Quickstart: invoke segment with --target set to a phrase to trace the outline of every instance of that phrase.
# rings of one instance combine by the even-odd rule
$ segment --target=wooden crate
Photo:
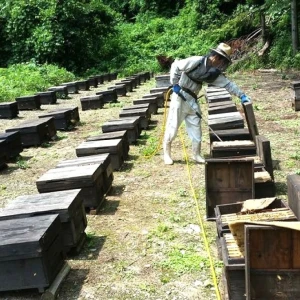
[[[97,78],[98,85],[101,84],[105,83],[104,82],[104,79],[102,74],[98,74],[94,76]]]
[[[240,202],[239,203],[235,203],[216,205],[215,209],[216,223],[217,230],[218,236],[223,236],[224,233],[230,233],[230,228],[229,230],[228,222],[225,221],[227,216],[235,214],[240,215],[238,219],[242,218],[245,220],[250,217],[254,215],[241,215],[241,210],[244,204]],[[264,209],[256,212],[255,214],[260,221],[267,221],[270,219],[263,219],[263,213],[267,213],[274,209],[284,209],[284,212],[290,212],[288,220],[298,220],[294,214],[287,205],[282,199],[276,198],[273,202]],[[277,220],[276,218],[272,220]]]
[[[170,80],[170,74],[164,74],[166,75],[161,75],[155,76],[156,88],[165,87],[169,87],[171,85]]]
[[[78,81],[77,82],[79,91],[80,90],[85,91],[89,91],[90,89],[90,84],[89,80],[80,80]]]
[[[126,96],[127,92],[126,85],[124,84],[117,84],[114,86],[110,86],[106,88],[109,90],[115,90],[117,94],[117,96]]]
[[[54,125],[57,131],[58,130],[66,130],[74,128],[74,121],[72,117],[72,111],[67,109],[63,110],[59,109],[60,110],[56,110],[50,111],[47,113],[37,116],[40,118],[46,118],[53,117],[54,121]]]
[[[35,95],[38,95],[40,98],[40,103],[43,104],[47,105],[48,104],[55,104],[57,103],[57,99],[56,92],[54,91],[48,91],[44,92],[40,92]]]
[[[246,285],[246,299],[262,299],[266,300],[283,299],[300,299],[300,231],[282,227],[251,225],[245,225],[245,263]],[[287,222],[291,224],[296,222]]]
[[[254,197],[254,163],[253,159],[207,159],[205,166],[206,203],[206,216],[208,220],[215,219],[215,214],[214,209],[216,205],[233,203],[255,198]]]
[[[292,174],[287,176],[287,186],[288,200],[288,204],[289,206],[297,217],[299,221],[300,219],[300,175],[294,174]]]
[[[207,95],[206,98],[209,103],[218,102],[227,101],[231,101],[232,99],[231,95],[227,92],[228,93],[212,93]]]
[[[16,131],[12,132],[0,133],[0,141],[4,141],[3,145],[5,145],[6,152],[6,156],[9,158],[16,158],[23,150],[23,148],[21,140],[21,135],[19,131]]]
[[[120,130],[122,131],[118,131],[103,133],[99,135],[87,137],[86,141],[96,141],[103,140],[118,139],[122,139],[123,156],[124,160],[127,160],[129,156],[128,154],[130,149],[128,137],[127,130]]]
[[[64,190],[75,189],[81,189],[79,196],[83,201],[85,208],[92,210],[98,209],[103,202],[105,193],[104,189],[103,176],[103,168],[98,164],[91,165],[83,165],[70,167],[58,168],[50,169],[39,178],[36,182],[37,188],[40,193],[45,193]]]
[[[83,111],[88,110],[95,109],[99,109],[103,108],[104,104],[103,96],[99,95],[94,95],[92,96],[88,96],[82,97],[80,98],[81,106]]]
[[[158,92],[156,93],[152,93],[143,95],[142,98],[146,99],[151,98],[156,98],[157,100],[158,109],[159,108],[163,108],[164,106],[165,100],[164,96],[164,92]]]
[[[127,93],[128,92],[133,92],[133,84],[131,80],[127,80],[123,79],[123,80],[116,82],[115,81],[115,85],[125,85]]]
[[[242,116],[239,112],[229,112],[231,113],[226,113],[209,115],[208,118],[208,124],[212,130],[223,130],[227,129],[244,128],[244,120]]]
[[[19,112],[18,105],[19,104],[15,101],[13,102],[1,102],[0,105],[0,119],[12,119],[17,117]]]
[[[89,87],[92,87],[97,88],[98,86],[98,81],[96,77],[94,76],[90,76],[87,81],[88,81],[89,85]]]
[[[232,141],[216,141],[211,144],[210,153],[211,151],[211,156],[214,158],[221,158],[243,156],[251,156],[256,155],[256,146],[254,142],[250,140],[236,140]]]
[[[65,85],[59,85],[61,86],[56,86],[50,87],[49,86],[48,91],[55,91],[56,95],[57,98],[60,99],[64,99],[68,98],[68,87]]]
[[[231,104],[222,105],[209,108],[208,109],[208,114],[210,115],[214,114],[218,114],[232,112],[237,112],[237,108],[235,104],[233,103],[229,103]]]
[[[127,118],[123,118],[121,119],[109,120],[102,125],[102,129],[103,133],[126,130],[127,131],[129,144],[134,144],[137,140],[139,136],[139,119],[137,118],[133,118],[129,119]]]
[[[150,114],[157,114],[158,109],[157,98],[155,97],[151,98],[149,98],[139,99],[133,100],[133,104],[136,105],[140,105],[149,104],[149,110]]]
[[[53,129],[54,125],[54,121],[52,117],[53,124],[49,118],[44,118],[46,119],[29,120],[21,123],[12,128],[6,129],[6,132],[12,132],[19,131],[21,135],[21,141],[23,147],[38,146],[47,141],[55,137],[56,131]]]
[[[0,213],[0,221],[5,220],[21,218],[25,218],[42,215],[51,214],[58,214],[62,225],[63,240],[65,252],[67,253],[77,248],[85,238],[85,229],[87,225],[87,222],[85,210],[82,199],[79,198],[80,189],[73,189],[75,190],[70,190],[46,193],[41,194],[27,195],[20,196],[10,201]]]
[[[77,82],[76,81],[74,82],[68,82],[62,83],[62,85],[67,87],[68,94],[77,94],[79,91],[79,86]]]
[[[0,170],[1,170],[7,167],[7,163],[6,165],[8,159],[7,154],[6,144],[4,140],[0,140]]]
[[[105,91],[102,91],[96,92],[96,95],[102,95],[103,97],[103,102],[106,103],[117,103],[118,97],[117,92],[114,90],[109,90]]]
[[[147,129],[148,129],[151,117],[151,115],[149,112],[148,108],[140,108],[138,109],[124,109],[119,113],[119,117],[122,118],[126,118],[131,117],[140,116],[139,121],[139,127],[146,130]]]
[[[93,155],[80,157],[74,159],[66,160],[61,161],[56,167],[57,168],[68,167],[74,167],[87,165],[94,164],[98,165],[102,171],[103,181],[103,186],[104,194],[107,194],[110,190],[112,186],[113,178],[114,180],[113,170],[111,162],[111,156],[108,152],[104,154]]]
[[[18,97],[14,100],[17,102],[18,106],[18,110],[33,110],[40,109],[41,104],[40,100],[40,96],[36,95],[31,95],[33,96],[24,96]]]
[[[248,128],[240,128],[236,129],[220,130],[213,131],[215,132],[209,131],[210,141],[210,145],[212,142],[219,141],[220,141],[219,138],[223,141],[245,140],[250,140],[250,134]]]
[[[109,153],[111,157],[111,163],[114,170],[119,170],[122,165],[124,161],[123,154],[123,150],[122,139],[110,139],[108,140],[86,141],[81,143],[79,146],[77,146],[75,150],[78,157],[93,155],[107,153]]]
[[[46,215],[9,220],[0,221],[0,291],[12,291],[26,289],[37,289],[42,292],[49,287],[64,264],[65,255],[63,245],[61,223],[58,215]]]

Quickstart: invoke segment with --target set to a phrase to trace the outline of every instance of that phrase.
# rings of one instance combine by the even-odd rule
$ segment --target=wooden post
[[[298,51],[298,46],[299,42],[298,35],[298,30],[297,13],[297,0],[291,0],[291,15],[292,33],[292,39],[293,53],[295,56]]]

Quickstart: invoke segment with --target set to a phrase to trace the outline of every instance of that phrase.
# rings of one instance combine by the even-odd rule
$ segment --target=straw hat
[[[230,46],[224,43],[220,43],[217,47],[216,49],[210,49],[213,51],[224,57],[230,62],[231,62],[231,60],[230,56],[232,52],[232,50]]]

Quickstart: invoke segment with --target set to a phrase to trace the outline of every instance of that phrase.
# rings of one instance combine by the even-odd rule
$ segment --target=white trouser
[[[181,90],[181,92],[185,97],[187,101],[185,101],[177,94],[173,93],[171,97],[171,101],[170,105],[164,138],[164,143],[169,143],[173,141],[177,134],[178,129],[184,119],[186,126],[187,132],[192,142],[197,143],[201,143],[201,121],[199,117],[195,114],[195,110],[200,113],[200,108],[196,100],[188,94]]]

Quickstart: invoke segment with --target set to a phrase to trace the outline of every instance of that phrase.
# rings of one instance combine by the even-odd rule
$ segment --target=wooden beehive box
[[[79,198],[80,189],[61,191],[39,194],[19,196],[8,203],[3,210],[0,210],[0,221],[5,220],[30,217],[49,214],[58,214],[62,225],[63,240],[65,252],[67,253],[81,246],[86,237],[85,233],[85,229],[87,225],[87,222],[85,210],[82,199]]]
[[[0,133],[0,141],[4,141],[3,145],[5,145],[6,152],[6,156],[9,158],[16,158],[23,150],[23,148],[21,140],[21,135],[19,131],[14,131],[12,132]]]
[[[105,81],[111,81],[111,78],[110,73],[104,73],[105,74],[102,74],[104,82]]]
[[[134,78],[136,80],[136,84],[137,86],[141,85],[141,76],[136,74],[137,75],[132,75],[125,78]]]
[[[215,214],[214,209],[216,205],[233,203],[255,198],[254,197],[254,163],[253,159],[234,159],[230,160],[226,159],[207,159],[205,166],[206,203],[206,215],[207,219],[215,219]]]
[[[262,299],[266,300],[283,299],[300,299],[300,239],[299,222],[277,222],[280,223],[289,224],[294,223],[297,230],[288,228],[273,226],[249,225],[245,225],[245,257],[246,291],[246,299]]]
[[[54,91],[48,91],[44,92],[40,92],[35,95],[38,95],[40,98],[40,103],[43,104],[47,105],[48,104],[55,104],[57,103],[57,99],[56,92]]]
[[[82,97],[80,98],[81,106],[83,111],[88,110],[95,109],[99,109],[103,108],[104,104],[103,96],[101,95],[94,95],[92,96],[88,96]]]
[[[127,76],[129,77],[125,77],[125,80],[130,80],[132,84],[133,89],[137,88],[139,84],[138,83],[138,79],[136,77],[132,76]]]
[[[37,289],[42,292],[50,286],[62,267],[64,263],[65,256],[62,237],[62,232],[60,219],[58,215],[46,215],[27,218],[0,221],[0,291],[12,291],[26,289]]]
[[[114,170],[119,170],[122,165],[124,161],[123,152],[122,139],[111,139],[107,140],[87,141],[81,143],[79,146],[77,146],[75,150],[78,157],[93,155],[107,153],[109,153],[111,157],[111,163]]]
[[[7,155],[6,144],[4,140],[0,140],[0,170],[1,170],[7,167],[7,164],[6,163],[8,159]]]
[[[223,130],[227,129],[244,128],[244,120],[240,112],[228,112],[230,113],[225,113],[209,115],[208,118],[208,124],[212,130]]]
[[[210,143],[217,141],[220,141],[219,138],[223,141],[245,140],[250,140],[251,137],[249,132],[248,128],[240,128],[236,129],[220,130],[213,131],[215,132],[209,131],[210,141]]]
[[[12,119],[17,117],[19,112],[18,105],[19,104],[15,101],[13,102],[1,102],[0,105],[0,119]]]
[[[158,109],[157,98],[158,97],[153,97],[151,98],[146,98],[133,100],[133,104],[136,105],[140,105],[149,104],[149,110],[150,114],[157,114]]]
[[[115,131],[111,132],[103,133],[99,135],[93,136],[87,138],[86,141],[96,141],[103,140],[118,139],[122,139],[123,156],[124,160],[127,160],[129,156],[128,154],[130,149],[128,137],[127,130],[123,130],[119,131]]]
[[[222,93],[214,92],[216,93],[211,93],[207,94],[206,98],[209,103],[231,101],[232,99],[231,95],[227,92],[226,93]]]
[[[208,108],[208,114],[210,115],[214,114],[218,114],[232,112],[237,112],[237,107],[234,103],[230,103],[230,104],[216,106]]]
[[[126,118],[131,117],[140,116],[139,122],[140,126],[140,128],[145,129],[145,130],[148,129],[151,117],[151,115],[149,112],[148,108],[141,108],[137,109],[124,109],[119,113],[119,117],[122,118]]]
[[[40,109],[41,104],[40,100],[40,96],[36,95],[31,95],[33,96],[24,96],[18,97],[14,100],[17,102],[18,106],[18,110],[33,110]]]
[[[79,91],[79,86],[77,82],[76,81],[74,82],[70,82],[62,83],[62,85],[67,87],[68,94],[77,94]]]
[[[103,97],[103,102],[106,103],[116,103],[118,98],[118,96],[116,90],[105,90],[107,91],[102,91],[96,92],[96,95],[102,95]]]
[[[214,141],[212,145],[210,150],[211,152],[211,156],[214,158],[220,158],[242,156],[248,156],[255,155],[256,153],[256,146],[254,142],[250,140],[234,140],[232,141]]]
[[[100,166],[102,171],[103,182],[103,186],[104,194],[106,194],[110,191],[112,184],[114,178],[112,165],[111,162],[111,156],[109,153],[106,153],[102,154],[87,156],[80,157],[73,159],[61,161],[55,168],[72,167],[82,166],[86,165],[95,164]]]
[[[56,95],[57,98],[60,99],[66,99],[68,96],[68,87],[65,85],[59,85],[61,86],[56,86],[50,87],[49,86],[48,91],[55,91]]]
[[[58,168],[51,169],[46,172],[36,181],[37,188],[40,193],[45,193],[49,192],[73,189],[81,189],[79,196],[83,201],[85,208],[92,210],[97,210],[103,202],[105,193],[104,189],[103,176],[103,167],[99,164],[95,164],[91,165],[84,165],[70,167]]]
[[[101,84],[105,83],[104,82],[104,79],[102,74],[98,74],[94,76],[97,78],[98,85]]]
[[[110,86],[106,88],[109,90],[115,90],[117,94],[117,96],[126,96],[127,92],[126,85],[124,84],[117,84],[114,86]]]
[[[21,135],[21,141],[23,147],[38,146],[45,142],[49,141],[51,139],[56,137],[56,132],[53,118],[45,118],[43,119],[29,120],[21,123],[12,128],[6,129],[6,132],[12,132],[19,131]]]
[[[96,77],[95,76],[91,76],[88,78],[89,86],[92,87],[97,88],[98,86],[98,81]]]
[[[79,91],[80,90],[85,91],[89,91],[90,89],[90,84],[89,80],[80,80],[78,81],[77,82]]]
[[[146,99],[149,98],[156,98],[157,100],[158,109],[159,108],[163,108],[164,106],[165,99],[164,96],[164,92],[159,92],[157,93],[152,93],[143,95],[142,98]]]
[[[72,118],[72,111],[67,109],[66,110],[62,110],[61,109],[57,110],[54,110],[39,116],[38,117],[42,119],[45,118],[53,117],[54,121],[54,125],[57,131],[58,130],[66,130],[70,129],[74,127],[74,121]]]
[[[155,76],[156,88],[165,87],[169,87],[171,85],[170,80],[170,74],[164,74],[166,75],[161,75]]]
[[[243,207],[243,202],[218,205],[215,207],[216,224],[218,236],[223,236],[224,233],[229,233],[230,231],[228,224],[229,222],[240,221],[240,220],[247,221],[253,221],[257,220],[261,221],[278,220],[297,220],[295,215],[283,200],[278,198],[273,198],[276,199],[263,209],[250,213],[246,213],[242,214],[241,211]],[[266,198],[265,200],[269,200],[271,198]],[[262,201],[264,199],[259,199]]]
[[[132,80],[122,80],[118,82],[115,82],[115,85],[121,85],[125,84],[126,90],[128,92],[133,92],[133,85],[131,81]]]
[[[300,220],[300,175],[294,174],[292,174],[287,176],[287,182],[288,200],[288,204],[289,206],[297,217],[298,220]]]
[[[132,118],[130,119],[124,118],[121,119],[109,120],[102,125],[102,129],[103,133],[107,133],[109,132],[126,130],[127,131],[129,144],[134,144],[137,140],[139,136],[139,119],[137,118]]]

